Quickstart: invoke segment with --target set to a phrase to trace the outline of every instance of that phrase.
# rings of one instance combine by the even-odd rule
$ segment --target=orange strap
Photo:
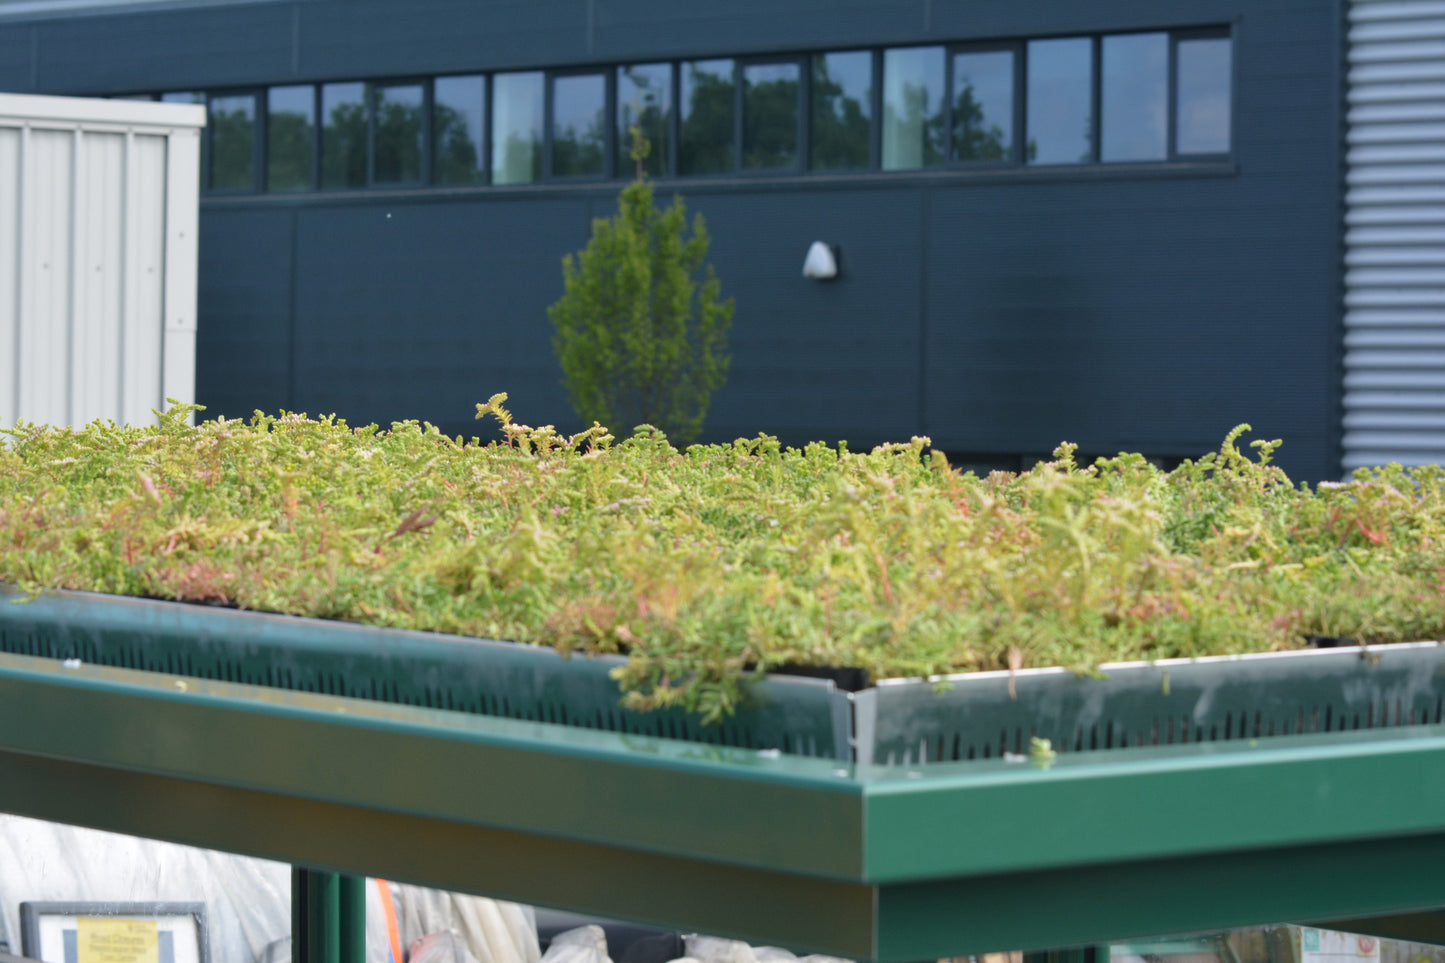
[[[404,963],[394,900],[388,882],[378,877],[376,881],[380,895],[385,917],[390,945],[392,963]]]

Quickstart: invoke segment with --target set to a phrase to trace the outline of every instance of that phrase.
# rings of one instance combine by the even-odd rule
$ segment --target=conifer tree
[[[699,435],[713,394],[725,381],[730,359],[727,343],[734,303],[720,298],[720,284],[711,266],[705,263],[710,241],[701,214],[694,217],[689,237],[685,206],[679,196],[664,211],[656,208],[653,189],[642,168],[650,146],[634,126],[632,156],[637,165],[637,178],[620,192],[618,213],[609,219],[594,219],[590,241],[580,253],[563,257],[565,293],[548,311],[554,325],[553,345],[573,407],[584,422],[596,421],[622,433],[644,422],[660,429],[674,442],[686,444]]]

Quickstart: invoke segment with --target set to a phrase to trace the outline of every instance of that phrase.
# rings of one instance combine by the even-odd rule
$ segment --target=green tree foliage
[[[573,407],[584,420],[627,428],[644,423],[657,427],[678,443],[692,441],[701,430],[713,392],[724,383],[729,365],[727,338],[734,307],[732,299],[721,300],[718,277],[705,261],[710,242],[701,214],[695,217],[688,237],[685,205],[678,196],[666,210],[657,209],[652,185],[640,170],[648,150],[637,129],[633,130],[639,177],[620,192],[618,213],[610,219],[594,219],[591,241],[580,253],[563,257],[565,293],[548,311],[556,329],[553,342]]]
[[[870,114],[866,101],[848,94],[841,81],[831,76],[826,59],[819,56],[814,59],[812,87],[813,108],[812,117],[812,167],[819,170],[867,168],[869,163]]]
[[[966,161],[1007,161],[1010,149],[1007,134],[997,122],[986,116],[984,108],[977,98],[972,84],[966,84],[956,98],[953,111],[954,123],[954,154],[956,159]]]
[[[706,69],[697,65],[689,65],[684,76],[684,99],[679,152],[680,171],[685,174],[731,173],[734,168],[734,89],[731,61],[725,69]]]
[[[358,100],[339,103],[333,107],[325,121],[322,139],[322,186],[328,188],[366,186],[368,116],[364,102]]]
[[[745,83],[743,168],[750,170],[766,170],[792,167],[797,162],[798,140],[798,80],[794,77],[778,77],[758,82]]]
[[[212,139],[211,188],[217,190],[251,190],[254,186],[254,116],[252,111],[247,109],[224,110],[216,109],[211,111],[209,122],[213,130]]]
[[[374,166],[375,180],[379,183],[408,183],[422,181],[422,148],[424,124],[424,106],[420,103],[409,103],[382,99],[377,105],[375,124],[375,149]]]

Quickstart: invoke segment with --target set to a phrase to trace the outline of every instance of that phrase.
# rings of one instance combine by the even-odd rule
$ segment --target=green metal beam
[[[886,963],[1007,949],[1047,949],[1284,920],[1410,913],[1445,905],[1445,808],[1445,729],[1433,727],[1063,756],[1049,769],[989,761],[886,769],[139,672],[0,654],[0,810],[288,861],[317,871],[372,875]]]

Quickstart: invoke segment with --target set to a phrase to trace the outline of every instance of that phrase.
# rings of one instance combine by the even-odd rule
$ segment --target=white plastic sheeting
[[[253,963],[290,959],[291,875],[287,864],[0,814],[0,936],[9,931],[12,952],[20,953],[19,904],[26,901],[201,902],[205,903],[212,963]],[[415,946],[412,956],[417,963],[538,963],[540,956],[535,922],[531,907],[406,885],[391,884],[403,951]],[[367,963],[390,963],[390,943],[380,890],[373,881],[367,887]]]
[[[200,171],[200,129],[205,123],[204,108],[188,105],[0,94],[0,426],[21,420],[76,426],[99,418],[134,424],[150,423],[167,398],[194,401],[197,247]]]
[[[1345,318],[1344,469],[1389,463],[1421,464],[1445,461],[1445,4],[1437,0],[1353,0],[1349,7],[1347,139]]]

